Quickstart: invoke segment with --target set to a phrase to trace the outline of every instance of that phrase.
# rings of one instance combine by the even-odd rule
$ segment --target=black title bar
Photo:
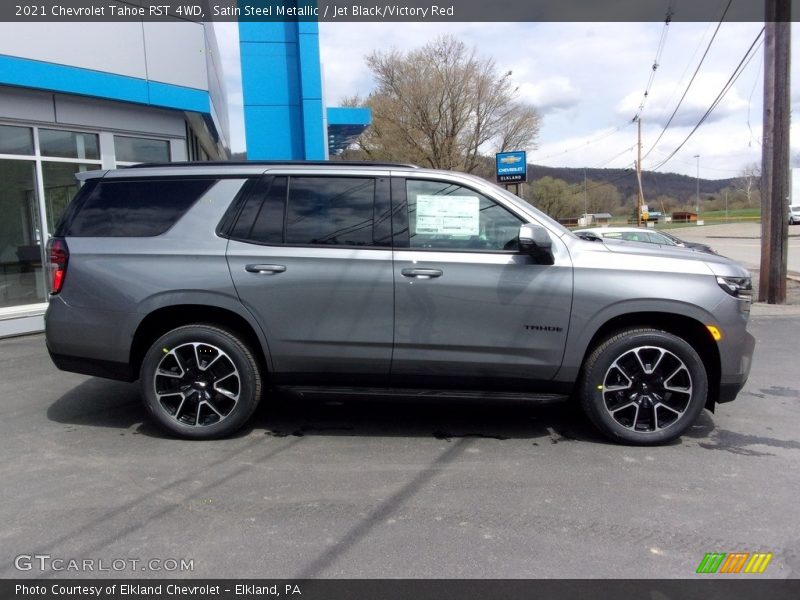
[[[654,22],[667,20],[694,22],[712,22],[720,19],[724,5],[717,0],[698,0],[670,4],[667,0],[440,0],[398,0],[389,2],[377,0],[151,0],[8,0],[0,3],[0,21],[51,22],[79,22],[162,21],[188,20],[199,22],[224,21],[257,21],[382,22]],[[724,20],[732,22],[760,22],[764,20],[764,0],[739,0],[732,3]],[[792,19],[796,20],[800,11],[800,0],[780,0],[792,5]]]
[[[388,580],[149,580],[78,579],[62,580],[0,580],[0,598],[19,600],[26,598],[40,600],[80,600],[92,598],[99,600],[143,599],[152,600],[272,600],[276,598],[283,600],[482,600],[553,600],[590,598],[594,600],[607,600],[657,598],[664,600],[796,600],[800,595],[800,580],[744,579],[717,579],[712,575],[700,579],[682,580]]]

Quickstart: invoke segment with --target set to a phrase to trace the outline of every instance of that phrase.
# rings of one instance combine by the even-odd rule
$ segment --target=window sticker
[[[416,233],[431,235],[479,236],[480,204],[479,198],[474,196],[456,196],[418,195],[416,205]]]

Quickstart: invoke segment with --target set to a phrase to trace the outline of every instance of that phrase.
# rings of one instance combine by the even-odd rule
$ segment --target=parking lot
[[[463,402],[366,401],[345,398],[338,402],[282,396],[265,401],[248,428],[232,439],[196,443],[171,439],[150,425],[139,402],[137,386],[59,372],[49,362],[41,335],[0,340],[0,452],[3,456],[0,492],[0,576],[5,577],[95,576],[140,577],[526,577],[690,577],[707,551],[775,553],[763,577],[800,577],[800,534],[797,477],[800,466],[800,389],[796,373],[796,341],[800,335],[799,311],[758,309],[751,326],[758,343],[751,380],[737,401],[704,414],[688,436],[664,448],[633,448],[608,444],[571,407]],[[64,559],[160,561],[185,559],[193,564],[190,572],[157,570],[162,563],[127,563],[121,572],[75,572],[14,568],[15,557],[38,554]]]
[[[774,557],[762,577],[800,577],[800,513],[796,475],[800,468],[800,385],[797,381],[797,340],[800,336],[800,306],[756,306],[751,327],[758,343],[750,380],[736,401],[703,415],[687,437],[662,448],[635,448],[608,444],[572,406],[504,402],[387,400],[269,395],[245,430],[233,438],[208,443],[170,439],[147,420],[135,385],[58,372],[48,360],[42,335],[0,340],[0,476],[0,577],[207,577],[312,578],[316,577],[497,578],[560,577],[691,578],[706,552],[772,552]],[[686,230],[730,255],[745,244],[760,244],[752,227],[730,225]],[[56,570],[70,561],[92,561],[90,569]],[[800,298],[800,284],[790,282],[790,297]]]
[[[672,233],[688,241],[695,241],[709,244],[720,253],[740,262],[749,269],[758,269],[760,265],[761,244],[761,224],[757,222],[737,223],[682,227],[673,229]],[[789,226],[787,265],[790,275],[800,280],[800,226]]]

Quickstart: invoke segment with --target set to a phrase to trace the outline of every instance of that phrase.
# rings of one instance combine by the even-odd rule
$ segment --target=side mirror
[[[537,258],[540,264],[553,264],[554,258],[552,251],[552,242],[549,234],[545,228],[539,225],[531,224],[524,224],[520,226],[518,240],[519,238],[519,247],[521,252]]]
[[[600,237],[596,234],[592,232],[586,231],[580,231],[575,234],[582,239],[595,242],[598,241],[602,241]]]

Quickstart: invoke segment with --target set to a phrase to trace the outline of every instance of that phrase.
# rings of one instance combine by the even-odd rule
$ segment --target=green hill
[[[664,173],[644,171],[642,177],[645,198],[652,198],[662,195],[671,197],[681,201],[690,200],[696,196],[697,180],[693,177],[672,173]],[[598,182],[602,181],[614,184],[624,198],[636,194],[637,186],[635,171],[631,169],[590,169],[585,170],[587,180]],[[581,184],[584,180],[584,169],[579,168],[550,167],[528,164],[528,181],[532,182],[546,176],[557,178],[572,184]],[[733,185],[736,179],[731,178],[715,180],[700,179],[700,190],[701,196],[715,195],[725,188]]]

